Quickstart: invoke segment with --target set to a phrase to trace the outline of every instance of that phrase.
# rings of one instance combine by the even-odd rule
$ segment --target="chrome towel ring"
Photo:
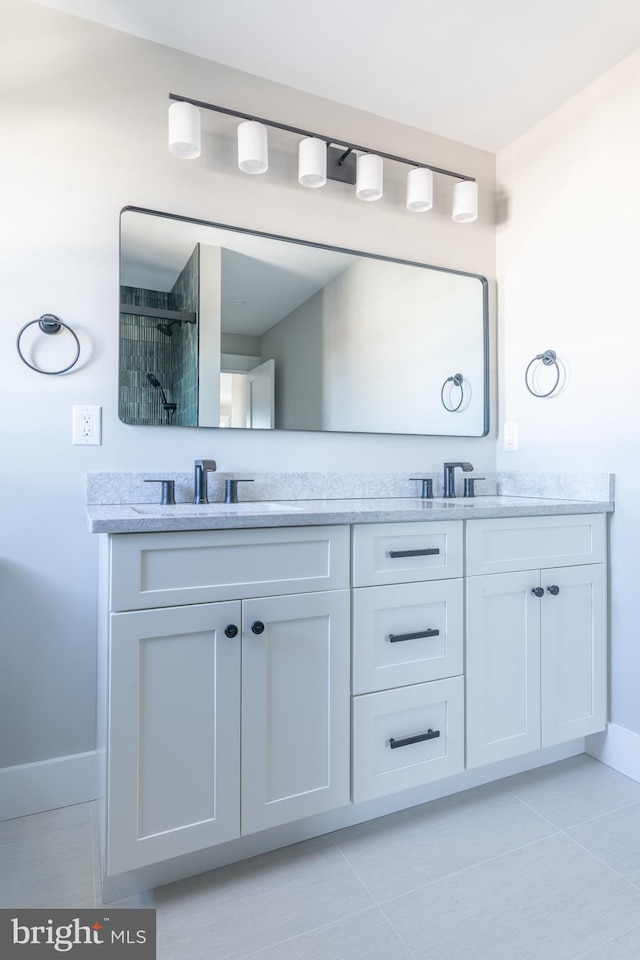
[[[79,359],[80,353],[80,345],[78,337],[71,327],[70,327],[53,314],[44,314],[35,320],[29,322],[22,327],[17,335],[16,344],[17,351],[21,359],[28,367],[36,372],[47,375],[57,375],[65,373],[71,369]],[[28,361],[22,353],[21,344],[21,338],[27,328],[34,324],[38,324],[40,330],[47,335],[58,334],[63,329],[69,331],[75,342],[76,352],[72,361],[66,366],[58,370],[44,370],[34,365]]]
[[[535,356],[529,363],[526,368],[525,375],[525,384],[528,390],[534,397],[541,398],[545,398],[551,396],[558,387],[560,379],[560,368],[557,361],[557,355],[555,351],[551,350],[547,350],[543,353]],[[555,379],[551,389],[543,393],[537,392],[530,381],[530,371],[533,365],[541,361],[544,366],[555,366]]]
[[[464,399],[464,390],[463,386],[464,380],[462,373],[457,373],[447,378],[443,383],[441,389],[441,401],[444,408],[449,412],[453,413],[459,411]],[[454,386],[459,388],[460,392],[458,403],[454,406],[451,397],[451,391]],[[449,395],[450,405],[445,401],[445,390],[448,383],[452,384]]]

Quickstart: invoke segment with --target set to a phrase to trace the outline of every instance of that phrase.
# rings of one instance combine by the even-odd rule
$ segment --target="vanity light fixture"
[[[454,188],[452,219],[456,222],[464,223],[475,221],[478,215],[478,190],[476,181],[461,181],[456,184]]]
[[[382,157],[372,153],[358,155],[356,171],[356,198],[366,201],[374,201],[380,199],[383,194],[383,162]]]
[[[299,143],[299,157],[298,180],[301,185],[310,188],[317,188],[325,185],[327,178],[327,143],[322,139],[315,137],[306,137]]]
[[[195,159],[201,154],[201,120],[199,110],[189,102],[182,101],[172,103],[169,109],[169,127],[168,136],[170,152],[182,159]]]
[[[268,170],[268,143],[266,127],[260,122],[248,120],[239,124],[237,131],[238,149],[238,166],[241,171],[250,174],[262,174]]]
[[[412,212],[425,212],[433,207],[433,174],[455,179],[452,220],[462,223],[476,221],[478,214],[478,185],[473,177],[419,161],[387,153],[278,122],[250,115],[231,109],[171,93],[169,112],[169,150],[182,159],[192,159],[200,156],[200,108],[242,120],[238,127],[238,166],[241,171],[251,174],[259,174],[268,171],[267,127],[283,130],[302,137],[299,147],[298,164],[298,181],[303,187],[314,188],[324,186],[328,179],[355,185],[358,199],[373,201],[383,197],[383,161],[387,160],[411,167],[407,179],[407,209]]]
[[[433,205],[433,171],[425,167],[417,167],[408,172],[407,178],[407,199],[406,203],[407,209],[412,212],[425,212],[431,209]]]

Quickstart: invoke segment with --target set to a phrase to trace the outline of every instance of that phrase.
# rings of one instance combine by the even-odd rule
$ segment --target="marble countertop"
[[[247,501],[236,504],[212,503],[203,506],[185,503],[168,506],[146,503],[114,504],[88,504],[87,509],[90,533],[135,533],[261,527],[392,522],[436,521],[612,512],[615,506],[609,501],[573,500],[518,496],[478,496],[470,499],[461,498],[424,500],[410,497],[298,500]]]

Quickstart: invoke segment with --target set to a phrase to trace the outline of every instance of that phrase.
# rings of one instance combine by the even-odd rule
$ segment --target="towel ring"
[[[78,337],[71,327],[70,327],[53,314],[44,314],[35,320],[29,322],[22,327],[17,336],[16,345],[17,351],[21,359],[28,367],[36,372],[46,375],[57,375],[62,374],[70,370],[76,363],[80,355],[80,343]],[[58,333],[63,329],[67,330],[75,340],[76,350],[75,356],[71,363],[59,370],[44,370],[30,363],[23,354],[21,348],[21,338],[26,329],[36,323],[42,332],[49,335]]]
[[[464,394],[463,385],[464,379],[462,374],[458,373],[453,376],[448,377],[443,383],[441,389],[441,401],[444,408],[449,412],[453,413],[458,411],[462,405],[464,398]],[[460,397],[456,406],[449,406],[446,402],[444,396],[446,385],[450,382],[460,390]]]
[[[551,396],[557,388],[560,380],[560,368],[558,364],[556,352],[552,350],[547,350],[543,353],[535,356],[529,363],[526,368],[525,375],[525,384],[528,390],[534,397],[541,398],[545,398]],[[532,366],[540,360],[546,366],[550,366],[554,365],[556,369],[555,381],[551,389],[544,393],[537,392],[532,386],[529,381],[529,373]]]

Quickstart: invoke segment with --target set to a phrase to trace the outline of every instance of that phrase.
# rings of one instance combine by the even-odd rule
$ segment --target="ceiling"
[[[305,91],[493,152],[508,144],[640,45],[640,0],[393,0],[244,0],[35,0],[45,5]]]

